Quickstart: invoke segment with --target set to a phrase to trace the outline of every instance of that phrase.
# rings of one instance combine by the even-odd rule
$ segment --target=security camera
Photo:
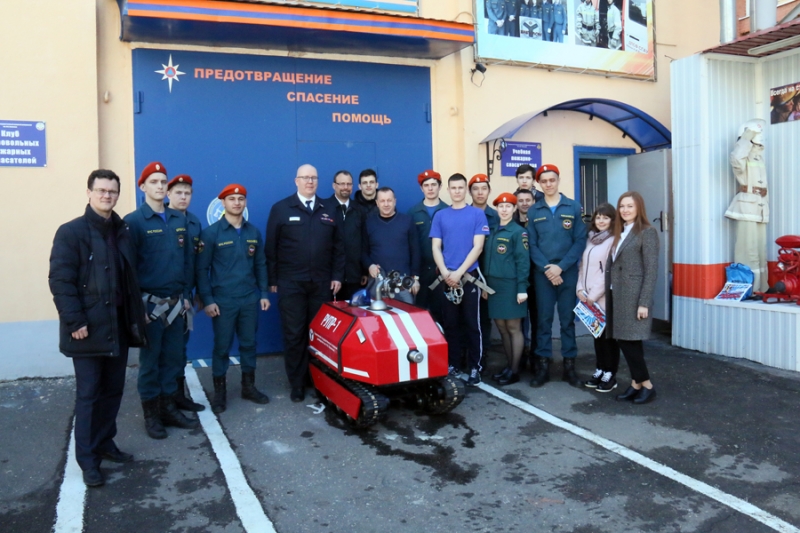
[[[475,66],[475,70],[476,70],[481,73],[485,73],[487,69],[487,68],[484,64],[480,63],[476,63]]]

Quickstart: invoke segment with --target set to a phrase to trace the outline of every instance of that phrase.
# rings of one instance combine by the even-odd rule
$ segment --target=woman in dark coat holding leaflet
[[[606,271],[606,278],[609,289],[607,300],[607,327],[612,338],[617,341],[629,367],[632,379],[631,385],[617,400],[643,404],[654,400],[656,396],[644,359],[643,340],[648,340],[652,325],[652,309],[658,266],[659,239],[656,230],[650,226],[645,210],[644,200],[638,192],[626,192],[618,199],[617,218],[614,225],[614,241],[608,261],[609,267]]]

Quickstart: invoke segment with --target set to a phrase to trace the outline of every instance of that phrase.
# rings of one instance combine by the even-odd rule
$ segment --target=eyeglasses
[[[318,180],[318,176],[297,176],[297,178],[306,182],[314,182]]]
[[[95,188],[96,189],[92,189],[94,193],[95,191],[99,196],[104,197],[102,196],[116,197],[120,194],[119,191],[113,190],[109,190],[105,189]]]
[[[342,183],[334,182],[335,185],[342,187],[352,187],[353,185],[353,184],[348,182]]]

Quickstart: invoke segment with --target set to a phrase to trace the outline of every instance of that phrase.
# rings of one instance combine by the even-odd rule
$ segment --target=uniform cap
[[[476,183],[486,183],[488,184],[490,180],[489,179],[487,175],[483,174],[475,174],[470,180],[468,184],[468,189],[471,189],[472,185]]]
[[[433,170],[426,170],[418,175],[418,182],[420,186],[425,181],[432,178],[440,182],[441,182],[441,175]]]
[[[218,196],[218,199],[222,200],[223,199],[230,195],[236,194],[240,194],[246,197],[247,193],[246,188],[241,185],[237,184],[230,184],[223,189]]]
[[[541,166],[537,171],[535,177],[536,181],[539,181],[542,173],[547,172],[555,172],[560,177],[560,173],[558,167],[554,165],[550,164],[546,164]]]
[[[517,206],[517,199],[515,195],[510,193],[502,193],[493,201],[493,205],[496,206],[501,203],[510,203]]]
[[[178,184],[186,184],[192,186],[193,182],[192,178],[187,175],[183,174],[175,177],[168,182],[168,191],[174,186]]]
[[[138,187],[142,185],[150,175],[157,173],[163,174],[166,179],[167,175],[167,171],[165,167],[159,162],[151,162],[144,168],[137,183]]]

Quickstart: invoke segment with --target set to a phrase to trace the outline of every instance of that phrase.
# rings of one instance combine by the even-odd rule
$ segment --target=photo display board
[[[627,77],[648,80],[655,80],[654,27],[654,0],[476,0],[475,10],[477,29],[477,61],[489,63],[500,62],[560,70]]]

